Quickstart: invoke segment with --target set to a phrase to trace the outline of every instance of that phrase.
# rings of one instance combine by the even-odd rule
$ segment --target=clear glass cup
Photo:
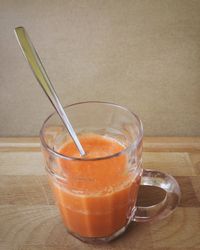
[[[46,164],[46,168],[51,186],[64,223],[67,229],[72,235],[85,242],[109,242],[124,232],[131,221],[144,222],[163,218],[169,215],[177,206],[180,200],[180,189],[178,184],[172,176],[158,171],[142,169],[142,151],[143,129],[142,123],[136,115],[125,108],[111,103],[101,102],[84,102],[82,103],[77,103],[64,108],[74,128],[79,137],[83,135],[92,134],[103,136],[114,140],[123,145],[123,150],[114,154],[90,159],[78,157],[71,157],[59,153],[60,149],[67,141],[70,141],[70,137],[60,119],[56,113],[51,114],[44,123],[40,132],[41,146]],[[136,207],[138,190],[140,185],[155,186],[163,189],[166,193],[165,198],[157,204],[147,207]],[[120,168],[120,164],[124,164],[122,172],[115,169]],[[103,179],[104,186],[100,185]],[[96,172],[92,172],[95,166]]]

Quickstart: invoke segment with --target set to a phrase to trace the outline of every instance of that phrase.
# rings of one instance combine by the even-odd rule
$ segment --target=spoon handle
[[[58,113],[63,122],[72,138],[75,144],[81,155],[82,156],[86,155],[85,154],[84,150],[67,116],[61,104],[54,88],[49,78],[35,49],[26,31],[23,27],[17,27],[16,29],[15,27],[15,32],[17,39],[22,51],[30,66],[37,80],[45,93]]]

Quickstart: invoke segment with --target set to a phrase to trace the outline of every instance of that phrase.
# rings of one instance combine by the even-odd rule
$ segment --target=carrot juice
[[[85,159],[67,160],[60,158],[58,171],[62,172],[62,176],[65,176],[66,181],[60,180],[52,181],[53,190],[65,225],[70,232],[82,237],[106,237],[113,234],[128,224],[136,201],[138,189],[140,182],[140,176],[135,176],[133,172],[128,171],[128,157],[124,154],[119,153],[124,150],[124,146],[117,141],[109,137],[93,134],[86,134],[78,137],[86,153]],[[62,145],[58,151],[61,154],[70,157],[79,157],[79,152],[72,141]]]

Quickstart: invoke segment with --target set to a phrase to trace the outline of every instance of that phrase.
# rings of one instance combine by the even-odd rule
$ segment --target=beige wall
[[[97,0],[63,1],[37,0],[33,1],[17,0],[0,0],[0,136],[37,135],[43,121],[52,110],[23,57],[15,38],[13,31],[14,27],[21,25],[26,27],[56,88],[59,95],[64,104],[88,100],[96,100],[111,101],[126,106],[137,113],[143,121],[146,135],[200,135],[200,1],[182,0],[156,0],[148,1],[140,0],[136,1],[121,0],[105,1]]]

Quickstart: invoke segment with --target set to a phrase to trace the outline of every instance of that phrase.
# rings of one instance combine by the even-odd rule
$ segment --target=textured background
[[[135,1],[121,0],[108,0],[52,1],[44,0],[30,1],[0,0],[0,136],[6,136],[37,135],[43,121],[53,109],[39,87],[21,53],[13,32],[14,27],[22,25],[26,27],[52,81],[55,85],[63,104],[89,100],[111,101],[125,106],[138,114],[144,123],[145,135],[200,135],[200,1],[170,0]]]

